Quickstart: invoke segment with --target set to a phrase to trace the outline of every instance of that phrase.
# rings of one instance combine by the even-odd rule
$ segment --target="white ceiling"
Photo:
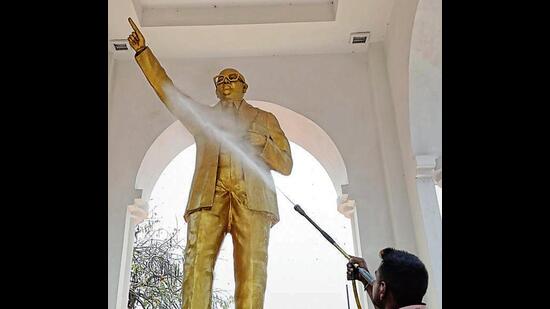
[[[322,3],[330,1],[328,0],[141,0],[142,5],[145,7],[188,7],[209,6],[213,5],[224,6],[232,6],[255,5],[262,5],[285,4],[291,3],[295,4],[316,3]]]
[[[338,53],[365,52],[366,46],[349,44],[350,33],[370,31],[370,42],[382,41],[384,38],[394,0],[341,0],[333,2],[337,5],[335,21],[311,22],[295,22],[225,25],[140,27],[148,44],[158,56],[168,58],[191,57],[227,57]],[[237,6],[244,9],[251,5],[283,5],[283,0],[160,0],[109,0],[109,40],[126,38],[132,31],[127,21],[130,16],[139,26],[143,25],[139,17],[144,7],[150,8],[173,7],[183,9],[189,7],[213,3]],[[309,0],[291,0],[293,4],[319,4],[327,1]]]

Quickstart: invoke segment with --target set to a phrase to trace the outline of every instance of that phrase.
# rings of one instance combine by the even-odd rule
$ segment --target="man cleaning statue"
[[[193,134],[197,148],[195,172],[184,217],[187,224],[187,242],[185,252],[182,309],[211,309],[213,270],[224,237],[229,233],[232,237],[234,252],[235,299],[236,309],[263,309],[267,276],[268,244],[270,229],[279,219],[275,189],[270,171],[274,170],[284,175],[290,175],[293,163],[289,143],[274,115],[250,105],[243,99],[248,87],[243,75],[235,69],[225,68],[214,79],[215,90],[220,102],[211,107],[194,102],[191,111],[178,116],[177,105],[169,94],[175,87],[165,71],[146,43],[143,34],[129,17],[129,22],[133,30],[127,40],[135,52],[135,59],[149,83],[164,104],[183,124]],[[261,163],[254,168],[248,162],[247,156]],[[231,138],[220,138],[221,134],[212,134],[213,130]],[[212,123],[205,125],[205,119],[213,119]]]

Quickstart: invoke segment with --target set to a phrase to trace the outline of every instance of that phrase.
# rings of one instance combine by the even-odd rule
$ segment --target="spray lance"
[[[277,188],[290,203],[294,206],[294,210],[304,217],[321,233],[324,238],[328,241],[349,261],[352,257],[344,251],[334,240],[331,236],[319,227],[305,212],[300,205],[293,202],[281,189],[277,187]],[[371,274],[365,269],[358,266],[354,266],[357,270],[361,277],[365,279],[368,283],[372,285],[375,280],[372,274]],[[353,285],[355,299],[357,304],[358,308],[361,309],[361,305],[360,304],[355,281],[356,280],[352,281]]]

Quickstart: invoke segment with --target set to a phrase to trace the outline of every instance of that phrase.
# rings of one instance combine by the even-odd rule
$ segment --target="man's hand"
[[[127,18],[130,24],[134,31],[129,35],[128,40],[130,44],[130,46],[136,51],[134,52],[138,52],[142,50],[146,47],[144,37],[138,28],[132,20],[131,18]]]
[[[351,256],[351,257],[348,264],[347,265],[347,276],[348,280],[357,280],[361,281],[366,287],[369,283],[360,275],[355,266],[358,266],[368,271],[368,268],[366,262],[363,258]]]
[[[359,257],[351,256],[349,262],[353,264],[357,264],[359,267],[363,268],[368,271],[368,268],[366,262],[363,258]]]

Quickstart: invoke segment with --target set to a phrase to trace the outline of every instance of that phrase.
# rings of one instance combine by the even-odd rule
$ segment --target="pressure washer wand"
[[[311,219],[305,212],[301,207],[301,206],[295,203],[281,190],[277,188],[285,197],[290,203],[294,205],[294,209],[308,220],[323,236],[326,239],[334,246],[349,260],[351,259],[351,256],[346,253],[336,242]],[[357,267],[359,274],[371,285],[376,279],[367,271],[363,268]]]

